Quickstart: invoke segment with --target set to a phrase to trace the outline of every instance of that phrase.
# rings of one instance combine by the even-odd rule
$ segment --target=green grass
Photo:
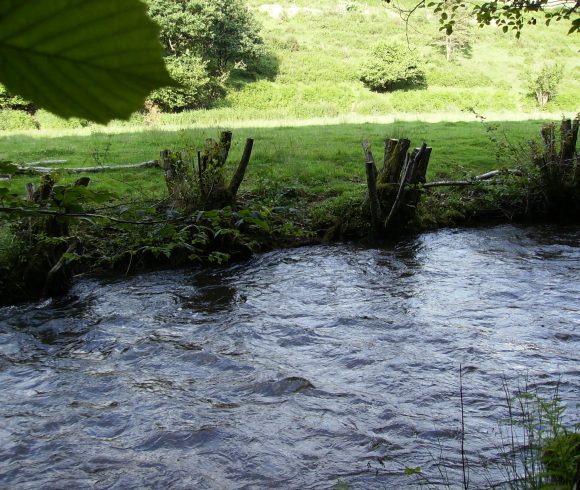
[[[429,171],[429,180],[444,177],[463,177],[510,165],[510,161],[496,161],[494,148],[482,124],[477,122],[445,122],[429,123],[413,121],[399,121],[393,123],[329,124],[282,127],[239,128],[234,130],[234,138],[230,160],[231,168],[240,159],[246,137],[255,138],[254,153],[242,191],[257,193],[274,193],[292,188],[314,197],[336,197],[345,193],[364,192],[365,185],[364,162],[361,141],[368,138],[373,144],[377,161],[382,158],[382,141],[390,137],[408,137],[416,147],[424,141],[434,148]],[[104,132],[85,129],[67,132],[12,134],[2,136],[0,159],[27,162],[48,159],[68,159],[67,166],[77,167],[138,162],[158,158],[159,152],[166,148],[175,149],[201,145],[205,138],[217,136],[219,128],[191,128],[177,131],[145,130],[130,132]],[[166,193],[162,173],[159,169],[133,170],[92,174],[93,187],[114,190],[124,200],[158,197]],[[541,123],[537,121],[502,122],[500,132],[505,132],[512,142],[526,141],[538,134]],[[22,193],[31,176],[17,176],[9,183],[12,189]],[[63,182],[73,181],[78,175],[64,175]]]

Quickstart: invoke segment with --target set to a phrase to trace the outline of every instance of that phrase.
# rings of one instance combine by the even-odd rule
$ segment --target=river
[[[435,487],[446,483],[456,489],[462,480],[460,374],[462,368],[465,455],[473,488],[482,488],[501,477],[502,420],[506,414],[505,383],[512,392],[523,387],[549,395],[558,387],[570,423],[578,422],[580,376],[580,228],[502,226],[482,229],[440,230],[380,250],[345,244],[275,251],[226,268],[155,272],[117,280],[79,279],[68,296],[57,300],[0,309],[0,488],[197,489],[280,488],[394,488],[418,486],[418,477],[405,475],[406,467],[419,467]]]

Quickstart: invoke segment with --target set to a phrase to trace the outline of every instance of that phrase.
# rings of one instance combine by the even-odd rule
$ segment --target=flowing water
[[[352,488],[397,488],[416,485],[418,480],[405,474],[405,467],[420,466],[434,482],[450,482],[453,489],[461,482],[461,415],[459,370],[462,365],[465,421],[465,453],[470,460],[472,489],[501,474],[497,470],[481,471],[482,461],[496,459],[502,441],[498,425],[505,413],[504,381],[514,390],[525,384],[552,392],[557,383],[571,418],[577,417],[580,387],[580,229],[574,228],[504,226],[488,229],[431,232],[388,249],[366,249],[350,245],[323,246],[267,253],[242,264],[222,269],[151,273],[120,280],[79,280],[68,297],[61,300],[0,309],[0,488],[198,488],[331,488],[342,481]]]

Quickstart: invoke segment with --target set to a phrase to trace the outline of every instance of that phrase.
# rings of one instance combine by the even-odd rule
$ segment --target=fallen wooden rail
[[[489,180],[495,177],[505,175],[525,176],[522,171],[515,169],[504,169],[502,170],[494,170],[474,177],[468,180],[452,181],[436,181],[423,184],[423,188],[462,186],[469,186],[484,183],[496,184],[501,182]]]
[[[115,165],[89,167],[71,168],[59,168],[34,166],[30,164],[21,165],[13,164],[16,169],[16,174],[45,174],[57,171],[68,173],[95,173],[120,170],[128,170],[140,168],[149,168],[160,167],[158,159],[144,162],[131,164]]]

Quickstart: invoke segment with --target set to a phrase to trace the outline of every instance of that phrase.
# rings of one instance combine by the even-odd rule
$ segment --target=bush
[[[149,96],[148,101],[167,111],[179,111],[196,108],[206,108],[217,98],[223,96],[224,90],[216,79],[209,76],[206,70],[206,63],[196,56],[184,56],[176,57],[166,57],[166,64],[173,79],[180,83],[181,87],[177,88],[163,88],[155,91]]]
[[[282,39],[276,38],[272,41],[272,45],[276,48],[284,51],[297,52],[301,50],[302,48],[298,39],[294,36],[290,36]]]
[[[425,85],[425,74],[417,57],[406,46],[398,44],[381,43],[373,48],[368,58],[362,66],[360,79],[370,88],[377,91],[390,91],[409,87]]]
[[[37,129],[38,125],[34,118],[29,113],[18,110],[6,109],[4,110],[0,110],[0,130],[20,130]]]
[[[0,84],[0,110],[6,109],[10,109],[32,111],[34,108],[31,102],[28,101],[17,95],[13,95],[8,92],[4,86],[5,85]]]
[[[561,81],[563,74],[563,66],[557,63],[548,63],[542,65],[538,70],[530,72],[527,76],[527,85],[529,92],[535,96],[538,103],[542,108],[557,95],[557,88]]]
[[[36,112],[35,117],[39,128],[46,129],[75,129],[88,126],[89,122],[87,120],[75,118],[65,119],[55,115],[43,109],[41,109]]]

